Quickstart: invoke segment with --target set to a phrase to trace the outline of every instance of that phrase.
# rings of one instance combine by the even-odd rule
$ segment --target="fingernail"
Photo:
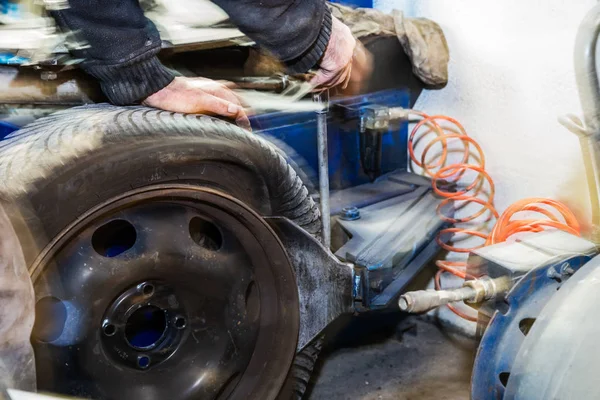
[[[236,120],[236,124],[240,127],[249,131],[252,132],[252,128],[250,122],[245,118],[239,118],[237,119]]]
[[[232,114],[237,114],[239,110],[239,107],[234,104],[230,103],[228,106],[228,112]]]

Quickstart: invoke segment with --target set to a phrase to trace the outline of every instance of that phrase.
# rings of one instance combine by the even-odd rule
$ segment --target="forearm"
[[[62,29],[73,32],[79,47],[71,50],[75,55],[84,59],[82,68],[99,80],[104,92],[113,104],[130,104],[138,102],[169,84],[174,78],[173,74],[161,64],[156,55],[160,51],[161,39],[152,22],[145,18],[137,0],[70,0],[68,9],[53,11],[53,15]]]
[[[327,46],[331,31],[331,15],[324,0],[215,0],[213,1],[226,11],[234,23],[247,35],[287,64],[291,72],[304,72],[317,65]]]

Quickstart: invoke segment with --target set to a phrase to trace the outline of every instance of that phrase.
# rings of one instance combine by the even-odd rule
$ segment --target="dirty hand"
[[[238,97],[232,90],[227,87],[226,83],[203,78],[176,77],[171,83],[159,91],[146,98],[141,104],[164,110],[183,113],[214,115],[226,117],[235,120],[236,124],[241,127],[246,129],[250,129],[250,124],[246,113]]]
[[[363,82],[367,79],[371,72],[372,66],[372,57],[362,44],[354,38],[349,28],[335,17],[332,17],[332,29],[329,42],[321,61],[316,75],[312,78],[311,83],[318,89],[332,88],[339,85],[342,89],[352,89],[351,92],[355,92],[359,91]]]

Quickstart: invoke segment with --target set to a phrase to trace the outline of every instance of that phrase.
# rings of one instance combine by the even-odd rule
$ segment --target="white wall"
[[[427,17],[439,23],[445,32],[451,52],[450,81],[446,89],[423,93],[416,107],[430,113],[442,113],[455,117],[465,125],[468,132],[483,146],[488,162],[488,169],[497,184],[497,206],[500,212],[512,202],[524,197],[541,196],[565,200],[580,212],[588,208],[588,197],[577,138],[557,123],[557,117],[566,113],[581,113],[575,82],[573,63],[574,42],[578,26],[587,11],[596,4],[594,0],[375,0],[376,7],[386,11],[396,8],[404,11],[407,16]]]

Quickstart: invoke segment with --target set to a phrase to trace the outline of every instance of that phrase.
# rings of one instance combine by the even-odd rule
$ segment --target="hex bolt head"
[[[563,276],[561,273],[557,272],[555,268],[554,267],[550,267],[547,271],[547,277],[551,279],[554,279],[559,281],[561,280]]]
[[[561,274],[566,275],[573,275],[576,271],[571,267],[569,263],[563,263],[561,266],[560,270]]]
[[[340,215],[340,219],[347,221],[353,221],[361,218],[360,213],[359,208],[355,207],[344,207]]]

